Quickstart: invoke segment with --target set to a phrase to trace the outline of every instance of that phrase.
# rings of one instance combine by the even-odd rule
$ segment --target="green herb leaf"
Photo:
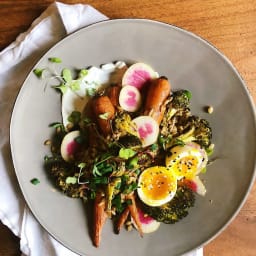
[[[56,57],[52,57],[48,58],[49,61],[55,63],[61,63],[62,61],[60,58]]]
[[[70,88],[72,91],[76,91],[80,90],[80,87],[81,81],[77,80],[73,80],[72,82],[71,80]]]
[[[77,111],[73,111],[68,117],[68,121],[74,124],[78,124],[81,120],[81,112]]]
[[[87,74],[88,76],[88,70],[86,69],[81,69],[78,75],[78,78],[82,78],[86,76]]]
[[[96,94],[97,90],[94,88],[87,88],[86,91],[87,96],[94,97]]]
[[[129,194],[138,188],[138,184],[135,182],[130,183],[132,184],[128,184],[123,192],[125,194]]]
[[[64,131],[65,129],[64,125],[63,124],[58,122],[53,122],[55,123],[52,123],[48,126],[50,127],[57,128],[55,129],[59,128]]]
[[[36,185],[40,183],[40,181],[36,178],[34,178],[29,181],[34,185]]]
[[[109,115],[109,113],[107,112],[103,114],[101,114],[100,113],[99,118],[106,120],[108,119]]]
[[[38,78],[42,78],[43,73],[45,69],[41,69],[37,68],[33,70],[33,72]]]
[[[192,97],[192,93],[190,91],[186,90],[184,92],[188,99],[190,100]]]
[[[119,157],[127,160],[128,159],[132,157],[136,154],[136,151],[133,150],[129,148],[121,148],[119,151]]]
[[[59,84],[61,85],[52,86],[52,88],[59,90],[61,90],[59,91],[63,94],[65,94],[68,88],[65,84]]]
[[[83,163],[78,164],[78,168],[83,169],[86,165],[86,163],[81,162]]]
[[[76,184],[77,182],[77,178],[75,177],[67,177],[65,181],[67,185],[68,184]]]
[[[156,151],[158,148],[158,144],[154,143],[156,144],[152,144],[151,146],[151,150],[153,151]]]
[[[65,81],[66,82],[68,83],[72,81],[72,77],[71,70],[70,70],[66,68],[65,67],[62,71],[62,77]]]
[[[138,167],[138,160],[139,160],[137,156],[136,156],[132,158],[131,158],[128,163],[128,169],[132,169]]]
[[[84,117],[82,121],[85,123],[83,124],[87,124],[85,125],[92,123],[92,120],[90,118],[86,117]]]

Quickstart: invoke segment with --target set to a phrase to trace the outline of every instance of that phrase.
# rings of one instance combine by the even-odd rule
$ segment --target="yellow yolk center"
[[[195,176],[199,162],[198,163],[198,158],[193,156],[187,156],[178,160],[178,159],[170,166],[177,176],[183,176],[189,178],[191,178]]]
[[[164,167],[151,167],[144,171],[141,178],[141,184],[140,182],[141,189],[144,195],[150,200],[159,200],[167,198],[170,194],[176,190],[177,182],[175,176],[168,170]]]

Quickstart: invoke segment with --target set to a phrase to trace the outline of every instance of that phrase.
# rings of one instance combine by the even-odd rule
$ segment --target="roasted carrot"
[[[121,88],[121,86],[117,85],[109,87],[108,92],[107,90],[107,94],[112,104],[115,108],[119,106],[119,96]]]
[[[122,213],[119,218],[117,222],[116,231],[118,233],[120,233],[120,231],[127,219],[130,212],[128,206]]]
[[[97,123],[100,129],[104,136],[106,136],[110,134],[111,132],[111,120],[114,116],[115,112],[115,109],[108,96],[99,96],[94,99],[93,100],[92,106],[93,112],[95,116]]]
[[[126,200],[131,200],[131,202],[132,203],[128,204],[129,211],[136,225],[141,237],[143,237],[142,225],[141,224],[139,217],[138,211],[136,205],[134,194],[135,193],[131,193],[127,195],[126,196]]]
[[[99,247],[103,225],[105,224],[107,217],[105,210],[106,203],[104,195],[103,196],[101,192],[97,192],[94,204],[94,227],[93,240],[93,244],[97,247]]]
[[[153,80],[149,86],[149,88],[147,94],[145,103],[144,112],[145,115],[149,115],[153,118],[160,124],[162,120],[164,114],[165,108],[165,102],[171,91],[171,86],[167,78],[163,77],[160,77],[159,79]]]

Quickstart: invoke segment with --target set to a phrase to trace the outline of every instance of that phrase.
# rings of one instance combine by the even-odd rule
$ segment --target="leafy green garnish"
[[[34,185],[36,185],[40,183],[40,181],[36,178],[34,178],[29,181]]]
[[[77,178],[75,177],[67,177],[65,181],[67,185],[68,184],[76,184],[77,182]]]
[[[68,121],[74,124],[74,125],[79,123],[81,120],[81,112],[77,111],[73,111],[68,117]]]
[[[101,115],[100,113],[99,118],[106,120],[108,119],[109,115],[109,113],[107,112],[102,114]]]
[[[92,123],[92,120],[89,118],[88,117],[84,117],[83,120],[82,120],[85,125]]]
[[[61,63],[62,61],[60,58],[56,57],[52,57],[48,58],[49,61],[55,63]]]
[[[72,77],[71,70],[66,68],[64,68],[61,73],[61,75],[65,82],[68,83],[72,81]]]
[[[191,97],[192,99],[192,93],[190,91],[186,90],[184,90],[184,93],[190,101]]]
[[[33,72],[38,78],[42,78],[43,74],[43,73],[45,70],[46,69],[41,69],[37,68],[33,70]]]
[[[87,96],[94,97],[96,94],[97,90],[94,88],[87,88],[86,91]]]
[[[87,74],[88,76],[88,70],[86,69],[81,69],[78,75],[78,78],[82,78],[86,76]]]
[[[138,167],[138,160],[139,160],[137,156],[136,156],[132,158],[131,158],[128,163],[128,169],[132,169]]]
[[[133,150],[129,148],[121,148],[119,151],[119,157],[127,160],[128,159],[132,157],[136,154],[136,151]]]
[[[129,194],[138,188],[138,186],[137,182],[133,182],[130,184],[128,184],[123,192],[125,194]]]
[[[62,94],[65,94],[68,88],[64,83],[62,83],[59,85],[52,86],[52,88],[60,90]]]
[[[158,148],[158,144],[155,143],[151,145],[151,149],[152,151],[156,151]]]

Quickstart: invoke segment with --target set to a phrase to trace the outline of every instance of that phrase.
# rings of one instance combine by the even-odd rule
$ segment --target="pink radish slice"
[[[81,145],[75,140],[80,136],[80,131],[72,131],[65,135],[65,136],[62,141],[61,146],[61,155],[64,160],[68,162],[69,161],[73,160],[75,156],[79,151],[81,149]]]
[[[161,223],[157,221],[151,217],[147,215],[139,208],[137,208],[139,219],[141,223],[142,232],[145,233],[150,233],[155,231],[159,228],[160,224]],[[136,229],[137,228],[135,223],[132,217],[132,219],[131,219],[133,224],[134,225]]]
[[[129,112],[134,112],[138,110],[140,108],[141,104],[141,95],[139,91],[136,87],[128,85],[122,88],[119,95],[119,103],[121,107],[125,110]]]
[[[136,125],[138,134],[142,142],[142,146],[145,147],[146,147],[155,143],[157,140],[159,132],[159,128],[158,124],[152,117],[148,116],[140,116],[134,119],[133,120],[133,121]]]
[[[206,194],[206,189],[203,183],[199,177],[200,176],[196,176],[192,179],[188,179],[184,180],[185,185],[189,187],[193,192],[195,192],[200,195],[203,196]]]
[[[126,85],[130,85],[135,87],[141,90],[145,83],[151,80],[159,77],[158,73],[153,70],[149,65],[142,63],[135,63],[128,68],[124,74],[122,81],[122,85],[124,86]]]

